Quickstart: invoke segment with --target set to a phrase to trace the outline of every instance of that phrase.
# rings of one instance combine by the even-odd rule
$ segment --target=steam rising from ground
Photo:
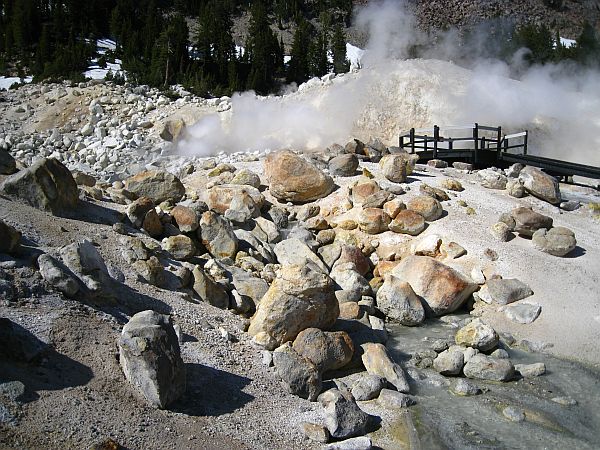
[[[413,46],[423,44],[428,38],[416,29],[414,17],[406,11],[403,2],[388,0],[371,4],[357,13],[356,22],[369,30],[370,39],[360,72],[333,79],[332,83],[311,82],[299,91],[279,97],[258,97],[251,93],[233,95],[231,111],[206,117],[190,128],[188,138],[180,143],[179,148],[182,153],[206,156],[221,150],[236,151],[288,147],[300,149],[319,149],[336,142],[343,144],[353,137],[365,140],[372,136],[381,138],[390,144],[396,144],[399,132],[412,128],[479,123],[494,126],[501,125],[506,133],[529,129],[531,133],[530,144],[533,153],[600,166],[600,74],[583,70],[574,75],[564,66],[535,67],[524,73],[519,81],[510,78],[511,68],[503,62],[486,59],[482,53],[465,69],[445,60],[460,60],[466,49],[456,47],[455,32],[451,31],[439,37],[438,44],[430,49],[428,55],[431,59],[405,60]],[[514,57],[517,65],[523,50]],[[472,48],[470,54],[477,54],[479,48]]]

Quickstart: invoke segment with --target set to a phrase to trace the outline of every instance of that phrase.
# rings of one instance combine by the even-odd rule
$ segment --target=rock
[[[475,348],[483,352],[491,350],[498,346],[499,337],[495,330],[490,326],[482,321],[480,318],[476,318],[468,324],[458,330],[455,336],[456,344]]]
[[[279,263],[283,265],[295,265],[300,264],[303,260],[308,260],[314,263],[322,273],[329,273],[328,269],[315,253],[303,242],[295,238],[287,239],[276,244],[273,250]]]
[[[303,433],[309,439],[316,442],[323,443],[327,443],[330,438],[330,434],[328,429],[320,425],[306,422],[303,422],[301,425]]]
[[[293,348],[298,354],[312,362],[320,372],[325,372],[342,368],[351,360],[354,352],[354,347],[352,341],[346,332],[325,332],[316,328],[309,328],[299,333],[293,343]]]
[[[535,231],[532,237],[532,241],[533,247],[545,253],[560,257],[567,255],[576,248],[577,242],[573,231],[564,227],[556,227],[549,230],[542,228]]]
[[[329,444],[322,449],[325,450],[368,450],[372,449],[372,443],[370,438],[366,436],[362,436]]]
[[[490,303],[494,302],[501,305],[506,305],[533,295],[533,292],[529,286],[517,279],[489,279],[478,293],[479,298],[485,302]]]
[[[127,216],[132,224],[136,228],[141,228],[143,224],[146,217],[147,213],[155,208],[154,202],[148,197],[142,196],[133,202],[127,207],[126,212]]]
[[[362,205],[362,209],[373,208],[382,208],[385,203],[389,201],[393,197],[390,193],[384,190],[381,190],[374,193],[365,199]]]
[[[414,236],[418,235],[425,229],[426,225],[424,217],[420,214],[411,210],[402,210],[395,216],[394,220],[390,223],[389,228],[393,232],[411,235]]]
[[[508,381],[514,376],[514,368],[510,360],[504,359],[498,359],[482,354],[477,354],[471,357],[462,370],[467,378],[494,381]]]
[[[295,339],[300,332],[308,328],[314,328],[327,329],[332,326],[339,314],[339,306],[334,293],[334,282],[328,275],[324,274],[311,262],[306,261],[301,265],[284,265],[281,269],[279,276],[275,279],[258,306],[256,314],[252,318],[248,332],[256,340],[264,343],[268,350],[285,342]]]
[[[165,286],[166,277],[164,268],[156,256],[152,256],[146,260],[138,260],[132,263],[132,267],[134,270],[142,280],[152,285],[160,287]]]
[[[441,201],[445,201],[449,200],[449,196],[444,190],[430,186],[424,183],[422,183],[419,188],[420,192],[424,194],[434,198],[441,202]]]
[[[448,259],[456,259],[467,254],[467,251],[459,244],[455,242],[451,242],[447,244],[443,243],[440,250]]]
[[[445,376],[452,375],[458,375],[462,370],[464,363],[464,356],[462,347],[456,346],[451,346],[449,349],[439,353],[433,361],[433,367],[436,371]]]
[[[438,200],[434,198],[427,195],[421,195],[408,201],[407,205],[407,210],[413,211],[420,214],[425,220],[430,221],[434,221],[442,217],[443,213],[443,209],[442,206]]]
[[[545,228],[546,229],[551,229],[553,224],[553,219],[533,211],[531,208],[519,207],[512,210],[510,214],[514,221],[514,231],[524,236],[529,237],[533,236],[533,233],[539,229]]]
[[[506,185],[506,189],[509,195],[516,198],[521,198],[525,196],[526,192],[524,187],[520,180],[513,178],[509,178]]]
[[[565,211],[574,211],[580,208],[581,204],[579,201],[571,200],[567,201],[564,201],[560,203],[560,208]]]
[[[370,423],[370,416],[359,408],[351,393],[343,384],[339,383],[338,385],[340,389],[331,389],[319,396],[319,402],[324,406],[324,422],[332,437],[338,439],[344,439],[365,434]]]
[[[69,170],[60,162],[55,159],[50,158],[39,160],[27,168],[7,177],[0,187],[0,192],[11,198],[20,200],[33,207],[55,214],[74,211],[78,201],[78,191],[77,186]]]
[[[162,249],[170,254],[175,260],[184,261],[189,259],[195,255],[197,250],[192,239],[185,235],[179,235],[166,238],[162,240]]]
[[[361,359],[368,373],[374,375],[384,378],[400,392],[408,393],[410,388],[404,372],[401,366],[392,361],[387,352],[385,346],[379,343],[369,343],[362,344],[363,353]]]
[[[450,387],[450,392],[458,396],[472,396],[481,394],[483,392],[476,385],[471,382],[463,378],[459,378],[454,381]]]
[[[406,205],[398,199],[393,199],[383,204],[383,209],[392,219],[396,218],[398,214],[402,211],[406,209]]]
[[[330,274],[331,277],[341,289],[335,292],[336,297],[340,303],[349,302],[357,302],[364,296],[372,295],[371,289],[368,281],[356,271],[356,266],[351,262],[340,264],[336,263]]]
[[[361,373],[351,385],[351,392],[356,401],[365,401],[374,399],[378,397],[381,391],[386,385],[387,381],[383,378],[377,375],[365,373]]]
[[[493,351],[490,356],[500,359],[508,359],[510,356],[506,350],[502,349],[497,349]]]
[[[180,354],[179,343],[170,317],[149,310],[135,314],[124,327],[118,342],[120,355],[120,363],[127,380],[136,387],[152,406],[164,409],[182,396],[185,391],[185,367]]]
[[[539,169],[531,166],[527,166],[519,172],[519,179],[523,184],[526,191],[535,196],[552,204],[558,205],[561,201],[561,195],[558,181],[553,177],[543,172]]]
[[[185,206],[177,205],[170,212],[175,221],[177,226],[181,232],[186,233],[193,232],[197,230],[199,226],[199,218],[197,213],[191,208]]]
[[[365,200],[375,193],[380,191],[381,189],[376,181],[362,178],[352,187],[352,200],[354,204],[363,204]]]
[[[442,239],[437,235],[432,234],[425,237],[411,246],[411,252],[416,255],[423,256],[428,256],[435,257],[440,254],[440,247],[442,243]]]
[[[506,406],[502,411],[503,416],[509,420],[513,422],[523,422],[525,419],[525,415],[523,411],[513,406]]]
[[[507,182],[507,178],[502,172],[497,169],[495,170],[490,168],[488,169],[481,170],[477,172],[477,173],[481,186],[491,189],[504,190],[506,187]]]
[[[246,214],[250,217],[259,217],[261,209],[264,203],[264,197],[259,190],[251,186],[245,185],[224,184],[211,187],[206,195],[206,203],[209,209],[222,215],[226,214],[228,210],[237,210],[246,209]]]
[[[509,241],[512,236],[510,229],[504,222],[497,222],[490,227],[490,233],[497,241],[501,242],[505,242]]]
[[[577,401],[573,399],[570,397],[565,397],[561,396],[559,397],[555,397],[550,400],[562,406],[573,406],[577,405]]]
[[[96,183],[96,179],[92,176],[83,172],[77,171],[76,172],[72,172],[73,177],[75,181],[78,186],[83,186],[94,187]]]
[[[152,237],[157,238],[163,234],[164,228],[156,210],[153,208],[148,211],[144,217],[142,224],[142,228]]]
[[[515,369],[522,377],[527,378],[537,377],[543,375],[546,371],[546,367],[544,363],[536,363],[532,364],[516,364]]]
[[[238,185],[244,185],[251,186],[257,189],[260,187],[261,183],[260,176],[248,169],[240,169],[235,175],[229,184]]]
[[[170,142],[176,142],[182,137],[186,135],[186,125],[184,119],[178,119],[176,120],[169,120],[164,123],[162,131],[160,133],[160,137],[164,140]]]
[[[185,188],[179,179],[174,175],[165,171],[143,171],[127,179],[125,183],[125,188],[139,197],[143,196],[148,197],[157,204],[170,200],[175,203],[179,201],[183,196],[185,192]]]
[[[441,185],[443,189],[455,191],[460,192],[462,192],[464,189],[462,185],[458,180],[449,178],[445,178],[447,179],[442,180]]]
[[[227,309],[229,306],[229,296],[222,286],[214,281],[212,277],[205,273],[200,266],[195,266],[195,267],[192,273],[194,278],[193,290],[201,300],[214,306],[221,309]]]
[[[454,162],[453,165],[454,168],[458,170],[471,171],[473,170],[473,165],[469,163],[459,162]]]
[[[452,312],[459,308],[478,287],[468,279],[453,269],[430,257],[424,256],[410,256],[405,258],[392,270],[392,274],[401,280],[408,282],[417,296],[423,300],[433,315],[438,316]]]
[[[102,257],[96,248],[91,242],[85,240],[81,242],[70,244],[60,249],[60,254],[64,263],[86,286],[92,293],[100,296],[104,296],[107,300],[112,299],[112,294],[110,290],[112,279],[109,274],[108,269]]]
[[[387,408],[396,409],[405,408],[417,404],[413,397],[393,390],[387,389],[382,389],[378,398],[379,404]]]
[[[9,175],[13,174],[17,172],[17,166],[16,161],[9,152],[0,148],[0,175]]]
[[[76,278],[69,273],[68,269],[51,256],[47,254],[43,254],[38,257],[38,264],[40,273],[44,279],[52,286],[68,297],[74,297],[80,289],[79,283]]]
[[[365,276],[369,273],[370,269],[370,261],[362,252],[358,247],[351,245],[343,245],[341,248],[341,252],[339,257],[336,262],[336,264],[344,264],[350,262],[354,264],[354,268],[360,275]]]
[[[358,223],[360,230],[368,234],[378,234],[387,231],[391,220],[389,216],[381,209],[375,208],[367,208],[361,210],[358,220]]]
[[[12,253],[16,252],[19,248],[20,244],[21,233],[10,225],[5,223],[4,221],[0,220],[0,253]]]
[[[514,322],[524,324],[529,324],[536,320],[539,316],[542,308],[539,304],[526,302],[515,304],[509,306],[504,309],[505,316]]]
[[[326,196],[333,190],[333,179],[308,161],[288,150],[281,151],[270,153],[265,160],[264,167],[265,176],[268,181],[270,193],[276,198],[282,201],[303,202],[313,201]]]
[[[359,161],[355,154],[343,154],[332,158],[329,162],[329,170],[332,175],[345,177],[354,176],[359,165]]]
[[[432,159],[426,162],[429,167],[436,168],[446,168],[448,167],[448,163],[445,161],[438,159]]]
[[[521,171],[521,170],[526,166],[520,163],[515,163],[512,165],[507,169],[505,169],[505,172],[508,178],[518,178]]]
[[[229,223],[218,215],[211,211],[203,213],[200,220],[198,233],[202,243],[210,253],[214,257],[218,259],[229,258],[233,259],[238,249],[238,240]]]
[[[410,155],[406,152],[401,154],[395,154],[385,155],[379,162],[383,175],[390,181],[396,183],[405,183],[408,175],[410,175],[414,169],[416,161],[415,155]]]
[[[390,273],[385,277],[383,286],[377,291],[377,306],[388,318],[397,321],[403,325],[408,326],[413,326],[421,324],[425,319],[425,311],[421,302],[414,292],[409,283],[402,281]]]
[[[322,384],[320,372],[311,362],[294,351],[290,342],[287,342],[276,349],[273,353],[273,362],[276,372],[286,385],[289,392],[300,397],[311,401],[315,401],[320,393]]]

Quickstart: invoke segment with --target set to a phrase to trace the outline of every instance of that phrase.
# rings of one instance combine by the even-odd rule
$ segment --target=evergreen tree
[[[336,24],[333,32],[331,49],[333,62],[333,71],[336,73],[344,73],[349,71],[350,64],[347,58],[346,47],[346,40],[344,32],[340,24]]]
[[[530,53],[526,55],[526,60],[531,64],[543,64],[550,61],[553,57],[554,49],[554,45],[551,32],[545,25],[538,26],[533,24],[528,24],[520,28],[516,33],[515,40],[519,46],[530,49]]]
[[[600,39],[597,32],[591,24],[586,21],[583,26],[582,32],[576,41],[575,50],[576,60],[582,64],[594,66],[600,66]]]
[[[288,66],[288,70],[286,80],[289,82],[294,82],[298,84],[305,82],[308,78],[310,73],[310,67],[307,49],[309,49],[311,45],[311,26],[306,20],[301,19],[297,26],[294,36],[291,52],[291,59]]]
[[[320,32],[317,36],[310,44],[309,51],[309,75],[320,77],[328,73],[329,69],[329,64],[327,55],[328,47],[327,37],[325,32]]]
[[[252,8],[252,16],[249,29],[249,34],[247,46],[248,57],[250,62],[250,69],[247,82],[247,88],[254,90],[260,94],[266,94],[270,92],[275,83],[275,73],[282,63],[277,59],[280,52],[278,40],[272,32],[267,14],[266,7],[261,1],[257,1]]]

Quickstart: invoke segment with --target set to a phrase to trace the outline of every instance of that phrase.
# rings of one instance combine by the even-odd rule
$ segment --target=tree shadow
[[[231,413],[241,408],[254,399],[255,397],[242,391],[242,389],[251,383],[250,379],[214,368],[195,363],[186,363],[186,376],[187,390],[186,394],[170,408],[172,411],[181,413],[191,416],[218,416]]]
[[[45,390],[60,390],[87,384],[93,378],[93,373],[90,368],[56,351],[50,346],[23,327],[7,319],[1,319],[0,342],[2,346],[0,353],[0,382],[19,381],[25,385],[25,392],[18,400],[23,403],[31,402],[39,398],[38,392]]]

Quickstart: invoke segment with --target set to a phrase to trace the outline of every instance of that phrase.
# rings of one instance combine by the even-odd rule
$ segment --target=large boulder
[[[185,368],[180,353],[179,342],[170,317],[150,310],[135,314],[124,327],[118,342],[120,354],[120,364],[126,377],[148,401],[151,405],[162,409],[167,407],[179,398],[185,391]]]
[[[274,247],[274,252],[279,263],[283,265],[294,265],[301,264],[304,260],[308,260],[314,263],[322,273],[328,273],[329,271],[326,266],[321,260],[310,248],[307,244],[296,238],[292,238],[279,242]]]
[[[185,192],[185,188],[179,179],[174,175],[165,171],[143,171],[126,180],[125,184],[125,188],[139,197],[143,196],[148,197],[157,204],[167,200],[170,200],[176,203],[182,198]]]
[[[354,351],[354,347],[352,341],[347,333],[343,331],[337,332],[326,332],[316,328],[309,328],[299,333],[293,343],[294,350],[299,354],[310,361],[322,372],[339,369],[345,366],[352,358]]]
[[[564,227],[556,227],[549,230],[543,229],[539,229],[535,231],[532,237],[532,241],[533,247],[541,251],[552,255],[561,257],[566,255],[576,248],[577,242],[573,231]]]
[[[512,225],[513,230],[523,236],[531,237],[535,231],[542,228],[549,229],[553,227],[553,220],[552,218],[533,211],[531,207],[517,207],[511,211],[510,216],[514,220],[514,224],[510,223],[509,226]]]
[[[411,155],[407,153],[402,153],[396,154],[385,155],[379,162],[383,175],[390,181],[396,183],[403,183],[407,181],[407,176],[411,174],[414,169],[417,160],[416,155]]]
[[[329,162],[329,170],[332,175],[337,176],[347,177],[355,175],[357,169],[359,165],[359,161],[355,154],[343,154],[332,158]]]
[[[322,384],[320,371],[312,362],[295,351],[292,347],[291,342],[287,342],[276,349],[273,353],[273,363],[276,371],[287,387],[289,392],[300,397],[311,401],[315,401],[321,390]]]
[[[238,240],[229,222],[218,215],[211,211],[207,211],[202,216],[199,225],[198,234],[203,244],[212,256],[218,259],[227,258],[233,258],[237,252],[238,248]]]
[[[273,349],[283,343],[294,339],[301,331],[312,327],[316,328],[327,329],[333,325],[339,314],[339,305],[334,293],[334,282],[329,276],[322,273],[312,262],[306,261],[301,265],[283,266],[278,276],[273,282],[265,295],[261,300],[256,313],[251,320],[248,332],[256,341],[269,349]]]
[[[6,178],[0,187],[0,192],[9,197],[20,200],[36,208],[51,212],[55,214],[74,210],[78,201],[78,190],[77,185],[70,172],[63,164],[55,159],[42,159],[36,162],[28,168]]]
[[[559,204],[561,201],[561,195],[558,181],[553,177],[543,172],[538,168],[527,166],[519,172],[519,178],[527,192],[552,204]]]
[[[264,165],[265,174],[269,184],[270,193],[280,201],[303,202],[313,201],[326,196],[332,191],[334,186],[333,179],[324,173],[311,163],[289,150],[284,150],[269,154],[265,160]]]
[[[392,271],[392,274],[400,280],[408,282],[414,291],[426,304],[433,315],[438,316],[452,312],[459,308],[478,287],[475,283],[452,268],[428,256],[410,256],[402,260]]]
[[[396,277],[390,274],[385,277],[384,283],[377,292],[377,306],[388,318],[397,321],[403,325],[412,326],[421,324],[425,319],[425,311],[420,300],[414,292],[409,283],[400,280]]]
[[[393,361],[390,357],[384,345],[379,343],[370,342],[362,344],[363,353],[361,357],[364,366],[369,374],[376,375],[384,378],[400,392],[408,393],[410,389],[406,376],[401,366]]]
[[[319,401],[325,409],[324,418],[325,426],[329,431],[331,436],[338,439],[343,439],[366,434],[370,421],[370,416],[359,408],[354,398],[349,390],[341,383],[339,383],[339,389],[331,389],[319,396]]]

